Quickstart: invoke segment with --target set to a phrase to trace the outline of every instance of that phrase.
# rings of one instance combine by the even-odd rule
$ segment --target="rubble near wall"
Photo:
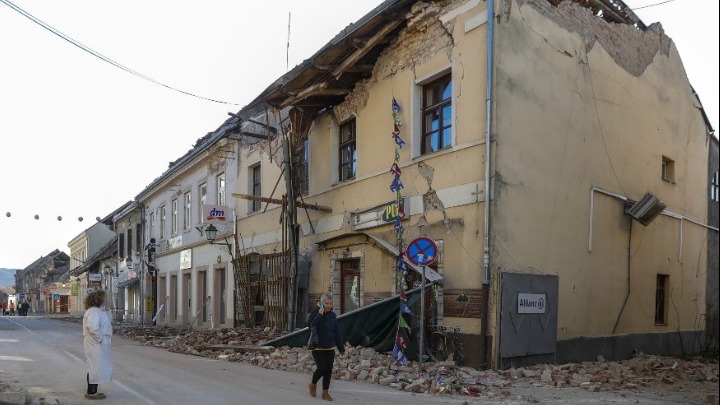
[[[396,366],[390,353],[379,353],[369,348],[347,346],[346,356],[336,358],[333,379],[356,380],[388,386],[407,392],[437,395],[460,395],[498,399],[506,399],[512,396],[513,388],[574,388],[595,392],[646,392],[661,396],[671,396],[694,403],[707,403],[708,398],[715,400],[718,380],[718,361],[699,358],[687,359],[639,354],[629,360],[618,362],[607,361],[599,355],[596,362],[571,363],[559,365],[546,364],[500,371],[482,370],[457,365],[452,361],[426,363],[422,374],[417,362],[410,362],[405,366]],[[145,345],[160,348],[179,353],[206,357],[224,361],[239,361],[265,368],[310,374],[316,368],[311,353],[304,348],[272,347],[264,346],[264,342],[282,335],[280,331],[268,328],[226,328],[209,330],[185,331],[168,327],[140,327],[120,327],[116,333]],[[519,399],[531,403],[540,401],[532,396],[525,396]]]

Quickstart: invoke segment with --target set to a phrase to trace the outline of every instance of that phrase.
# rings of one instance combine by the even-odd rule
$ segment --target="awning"
[[[126,280],[118,284],[118,288],[126,288],[135,284],[139,282],[139,279],[137,278],[132,278],[127,280]]]
[[[373,234],[362,232],[354,232],[334,236],[317,242],[318,243],[323,244],[332,241],[354,236],[365,236],[378,243],[379,246],[386,251],[396,257],[400,254],[398,248],[391,243]],[[444,277],[429,267],[427,266],[425,270],[427,282],[440,282]],[[423,270],[421,266],[417,266],[409,261],[404,255],[403,260],[408,267],[419,274],[422,274]]]

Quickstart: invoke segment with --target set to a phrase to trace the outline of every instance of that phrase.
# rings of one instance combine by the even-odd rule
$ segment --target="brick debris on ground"
[[[392,387],[403,391],[436,395],[463,395],[477,397],[496,398],[511,397],[511,388],[518,386],[563,388],[574,387],[592,392],[607,391],[623,391],[645,393],[661,396],[681,392],[694,403],[717,403],[718,377],[718,360],[698,357],[684,359],[672,357],[638,354],[626,361],[607,361],[599,355],[597,361],[555,365],[547,364],[501,371],[483,370],[458,366],[452,361],[425,364],[425,372],[420,374],[417,362],[410,362],[405,366],[395,366],[390,354],[377,352],[368,348],[348,346],[346,356],[337,358],[333,378],[344,380],[358,380]],[[116,334],[143,344],[174,352],[228,361],[241,361],[265,368],[310,374],[314,369],[314,363],[309,352],[305,348],[271,347],[263,344],[285,333],[271,329],[241,327],[204,330],[191,330],[162,326],[119,325],[114,328]],[[524,401],[531,403],[539,401],[531,396],[524,396]],[[60,318],[81,323],[79,318]]]

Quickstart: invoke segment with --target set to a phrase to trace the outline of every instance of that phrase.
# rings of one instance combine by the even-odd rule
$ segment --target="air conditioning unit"
[[[659,199],[651,193],[646,192],[640,200],[636,202],[626,209],[626,213],[645,226],[651,223],[655,218],[658,215],[666,208],[666,205]]]

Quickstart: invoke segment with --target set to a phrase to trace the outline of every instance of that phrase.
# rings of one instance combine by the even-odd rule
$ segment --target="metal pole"
[[[422,272],[421,295],[420,325],[419,350],[419,360],[420,372],[423,372],[423,365],[424,337],[425,329],[424,325],[425,321],[425,295],[426,273],[426,266],[422,266]]]

